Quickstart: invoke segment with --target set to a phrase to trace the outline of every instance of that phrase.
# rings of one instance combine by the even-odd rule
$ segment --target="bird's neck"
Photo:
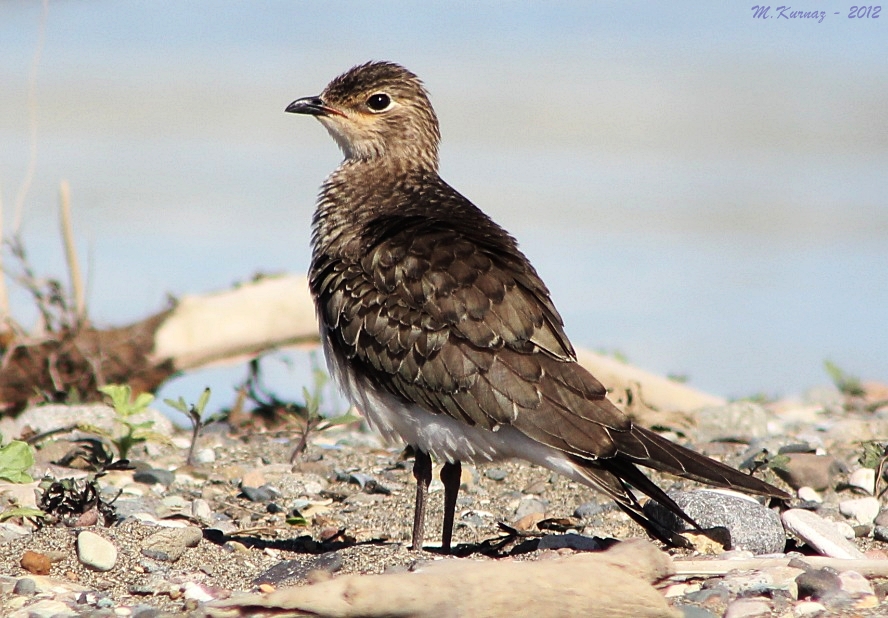
[[[336,247],[336,252],[356,250],[360,232],[367,223],[382,215],[397,212],[410,196],[416,196],[423,187],[436,186],[441,182],[436,167],[421,163],[417,164],[408,160],[379,157],[368,160],[347,159],[327,178],[322,186],[313,221],[313,242],[315,254],[333,252],[332,247]]]

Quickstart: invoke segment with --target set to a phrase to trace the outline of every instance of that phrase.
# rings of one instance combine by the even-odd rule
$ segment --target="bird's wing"
[[[370,225],[360,259],[317,257],[312,282],[324,323],[335,346],[352,362],[363,366],[379,386],[427,409],[489,428],[508,423],[540,442],[586,457],[609,457],[616,453],[610,431],[630,431],[631,421],[605,399],[605,388],[579,365],[545,285],[521,253],[482,229],[460,228],[458,223],[421,217],[387,216]]]
[[[473,230],[418,217],[387,217],[372,229],[359,259],[317,257],[311,282],[332,345],[379,387],[429,410],[489,429],[508,424],[537,441],[569,454],[579,467],[585,462],[596,475],[610,474],[639,486],[644,478],[635,464],[717,485],[773,496],[785,495],[771,485],[687,449],[636,425],[606,398],[606,389],[577,362],[546,287],[515,245],[491,245],[496,239],[482,229]],[[649,480],[641,490],[651,494]],[[653,497],[664,500],[660,490]]]

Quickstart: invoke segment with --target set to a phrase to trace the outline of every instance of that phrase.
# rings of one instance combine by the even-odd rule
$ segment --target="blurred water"
[[[442,176],[514,233],[550,287],[576,345],[621,351],[640,367],[689,375],[693,385],[724,395],[791,394],[827,380],[821,365],[826,357],[863,378],[888,380],[888,128],[887,21],[830,16],[820,24],[753,20],[748,7],[647,3],[576,3],[461,5],[205,2],[171,4],[109,2],[49,3],[45,40],[35,84],[37,154],[34,183],[25,200],[22,234],[39,271],[62,274],[55,218],[56,191],[61,177],[70,180],[82,255],[89,256],[91,312],[99,323],[122,324],[161,309],[166,295],[214,290],[258,272],[304,271],[308,261],[308,224],[318,186],[340,157],[318,123],[282,113],[291,99],[317,93],[334,74],[369,58],[399,60],[425,78],[443,126]],[[40,3],[0,3],[0,187],[7,231],[29,159],[28,75],[39,37]],[[189,375],[167,386],[164,396],[193,398],[209,382],[225,401],[243,369]],[[298,394],[308,373],[304,357],[296,353],[294,366],[269,362],[269,381],[281,392]],[[16,290],[12,311],[27,322],[28,300]]]

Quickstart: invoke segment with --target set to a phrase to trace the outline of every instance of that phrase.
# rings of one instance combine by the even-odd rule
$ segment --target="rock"
[[[875,470],[871,468],[859,468],[851,473],[848,477],[848,484],[852,486],[861,489],[872,496],[875,484]]]
[[[331,574],[341,569],[343,565],[342,555],[338,552],[330,552],[322,555],[302,560],[285,560],[273,566],[262,573],[253,580],[253,584],[257,586],[265,584],[269,584],[279,587],[286,585],[294,585],[306,582],[312,572],[322,571]]]
[[[802,618],[806,616],[818,616],[825,613],[827,610],[826,606],[821,603],[813,601],[801,601],[803,602],[796,603],[793,609],[793,615],[798,618]]]
[[[797,494],[799,499],[806,502],[817,504],[822,504],[823,500],[819,492],[808,486],[803,486],[798,489]]]
[[[507,476],[507,471],[503,469],[499,468],[489,468],[485,470],[485,475],[488,479],[496,481],[503,481]]]
[[[674,607],[682,612],[682,618],[718,618],[717,616],[706,609],[691,605],[676,604]]]
[[[878,515],[880,510],[880,503],[878,499],[874,497],[861,498],[844,500],[839,503],[839,509],[842,514],[857,521],[859,524],[872,524]]]
[[[266,484],[266,480],[262,470],[254,469],[244,473],[241,480],[241,489],[248,488],[258,488]]]
[[[202,522],[207,524],[211,522],[213,518],[213,512],[209,502],[201,498],[196,498],[192,503],[191,510],[192,516]]]
[[[598,539],[573,533],[557,534],[546,535],[541,538],[538,545],[538,550],[549,549],[559,549],[566,548],[578,551],[600,551],[605,548]]]
[[[41,600],[27,607],[27,611],[24,615],[30,618],[50,618],[74,616],[75,612],[66,604],[60,601],[47,599]]]
[[[879,514],[874,521],[874,524],[878,526],[888,526],[888,509],[882,509]]]
[[[768,413],[761,405],[746,401],[738,401],[722,406],[703,408],[695,413],[698,441],[702,442],[725,441],[735,441],[748,442],[767,437],[770,433],[768,429]]]
[[[215,462],[216,460],[215,450],[212,448],[203,448],[196,452],[194,456],[194,462],[198,464],[206,464]]]
[[[873,535],[875,539],[884,543],[888,543],[888,526],[876,526],[873,531]]]
[[[145,470],[141,470],[134,473],[133,478],[135,482],[143,483],[149,485],[160,484],[166,487],[171,486],[175,480],[175,474],[167,470],[151,468]]]
[[[107,571],[113,568],[117,561],[118,551],[114,544],[95,533],[88,531],[83,531],[78,534],[76,543],[78,559],[86,566],[94,570],[101,571]]]
[[[855,571],[849,570],[843,571],[838,574],[842,590],[847,593],[853,596],[875,595],[875,591],[869,581],[861,574]]]
[[[142,555],[152,559],[167,562],[174,562],[180,558],[187,547],[195,547],[202,538],[201,530],[192,526],[181,528],[166,528],[155,533],[143,541],[141,551]]]
[[[673,492],[669,494],[683,510],[703,528],[725,527],[730,535],[731,546],[726,549],[745,549],[757,554],[779,553],[784,550],[786,539],[784,530],[779,517],[775,512],[763,506],[756,501],[738,493],[721,490],[698,490],[689,492]],[[688,524],[654,501],[649,501],[644,508],[645,513],[669,530],[681,531],[693,530]]]
[[[547,502],[533,497],[522,498],[516,510],[515,517],[516,520],[524,519],[525,516],[538,513],[545,514],[547,507]]]
[[[833,523],[812,512],[800,509],[789,509],[783,513],[782,518],[787,530],[822,554],[838,558],[864,558],[863,554],[841,534]]]
[[[24,552],[20,561],[21,567],[30,573],[38,575],[46,575],[50,573],[51,563],[50,559],[45,554],[28,550]]]
[[[253,502],[268,502],[273,500],[281,494],[275,489],[267,485],[264,485],[259,487],[245,486],[241,486],[241,495],[249,500]]]
[[[811,569],[799,575],[796,579],[796,583],[798,587],[798,595],[799,599],[813,599],[817,600],[827,598],[833,596],[841,590],[841,581],[838,575],[834,571],[825,568],[823,569]]]
[[[767,617],[771,616],[771,606],[767,601],[759,599],[749,598],[736,600],[730,603],[725,611],[724,618],[750,618]]]
[[[833,486],[835,477],[841,471],[842,466],[834,457],[827,455],[818,455],[811,453],[786,453],[781,456],[787,458],[787,462],[782,467],[775,467],[775,472],[792,487],[796,490],[807,485],[818,491],[823,491]]]
[[[590,519],[596,517],[607,509],[607,506],[594,501],[589,501],[578,506],[575,510],[573,516],[580,519]]]
[[[12,591],[14,594],[28,596],[35,594],[36,590],[36,582],[30,578],[25,577],[17,579]]]

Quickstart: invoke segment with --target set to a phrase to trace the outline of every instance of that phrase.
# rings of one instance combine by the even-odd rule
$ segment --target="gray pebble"
[[[719,618],[706,609],[691,605],[676,604],[674,608],[682,612],[682,618]]]
[[[771,607],[767,601],[761,599],[747,598],[735,600],[729,604],[725,611],[724,618],[766,618],[772,616]]]
[[[873,531],[873,537],[877,540],[883,542],[888,543],[888,526],[876,526]]]
[[[495,481],[502,481],[506,478],[508,474],[506,470],[499,468],[489,468],[485,470],[485,476],[489,479]]]
[[[175,474],[167,470],[152,468],[135,472],[133,476],[133,481],[150,485],[159,484],[163,485],[167,487],[171,486],[175,480]]]
[[[813,569],[800,574],[796,579],[796,583],[798,587],[798,598],[803,599],[809,598],[819,600],[834,595],[841,590],[841,581],[838,575],[834,571],[827,569]]]
[[[13,590],[13,593],[18,595],[27,596],[33,595],[36,591],[36,582],[30,578],[24,577],[16,580]]]
[[[143,541],[141,549],[142,555],[155,560],[167,562],[173,562],[179,559],[188,547],[195,547],[203,536],[201,530],[192,526],[181,528],[165,528],[153,534]]]
[[[730,534],[731,546],[727,549],[742,549],[758,554],[780,553],[784,550],[786,541],[785,533],[779,517],[775,512],[746,497],[722,491],[708,490],[698,490],[689,492],[674,492],[669,494],[683,510],[703,528],[725,527]],[[645,513],[669,530],[683,531],[691,529],[690,525],[683,521],[654,501],[650,501],[644,506]]]
[[[597,516],[606,510],[606,505],[604,505],[594,501],[589,501],[578,506],[575,510],[573,514],[574,517],[582,519],[590,519]]]
[[[839,509],[842,515],[853,519],[862,524],[872,524],[880,512],[880,502],[878,498],[874,497],[859,498],[844,500],[839,503]]]
[[[282,561],[263,572],[253,580],[253,585],[270,584],[277,586],[298,584],[305,581],[309,573],[316,571],[335,572],[342,568],[343,560],[339,552],[331,552],[304,560],[295,559]]]
[[[515,519],[518,520],[532,513],[545,513],[547,508],[547,502],[534,497],[526,497],[520,501],[515,514]]]
[[[275,499],[279,494],[279,492],[273,488],[267,485],[263,485],[259,487],[253,487],[241,486],[241,495],[249,500],[253,502],[269,502]]]

